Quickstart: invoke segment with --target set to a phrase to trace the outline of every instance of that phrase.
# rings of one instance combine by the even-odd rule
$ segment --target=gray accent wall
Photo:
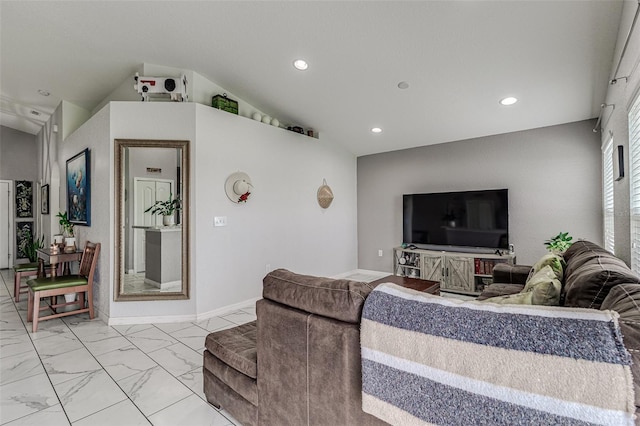
[[[358,251],[358,268],[391,272],[393,261],[392,249],[402,243],[402,194],[508,188],[509,192],[510,225],[510,242],[515,245],[518,264],[532,264],[545,253],[544,241],[562,231],[567,231],[576,238],[583,238],[602,245],[602,197],[600,136],[592,131],[596,120],[588,120],[549,127],[359,157],[357,161]],[[383,257],[377,256],[380,249]]]
[[[0,179],[7,180],[28,180],[34,182],[34,190],[35,188],[35,183],[38,179],[38,146],[36,136],[3,126],[0,126]]]

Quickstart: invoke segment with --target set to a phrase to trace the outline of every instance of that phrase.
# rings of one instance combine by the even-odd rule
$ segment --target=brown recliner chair
[[[257,321],[231,329],[212,333],[206,339],[204,358],[204,391],[209,403],[224,408],[245,425],[379,425],[387,424],[361,410],[361,396],[360,318],[364,302],[372,288],[365,283],[300,275],[281,269],[272,272],[264,278],[263,299],[256,303]]]

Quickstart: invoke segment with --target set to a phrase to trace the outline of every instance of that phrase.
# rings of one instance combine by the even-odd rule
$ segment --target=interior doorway
[[[144,272],[146,268],[145,263],[146,232],[144,228],[152,226],[158,226],[162,225],[162,216],[158,215],[153,215],[149,212],[144,212],[157,201],[167,201],[173,195],[174,180],[158,179],[134,178],[133,232],[134,244],[133,261],[134,273],[139,273]]]

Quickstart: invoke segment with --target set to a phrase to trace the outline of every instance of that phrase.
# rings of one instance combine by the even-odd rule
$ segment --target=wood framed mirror
[[[189,299],[189,163],[189,141],[173,140],[151,140],[115,139],[115,194],[116,198],[115,219],[115,266],[114,301],[142,301],[184,299]],[[172,209],[160,209],[152,207],[166,207],[166,203],[175,199],[179,200],[179,208],[163,217],[162,213],[168,213]]]

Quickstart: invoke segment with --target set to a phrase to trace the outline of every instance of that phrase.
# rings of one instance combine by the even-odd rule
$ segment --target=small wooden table
[[[82,251],[66,252],[63,250],[58,250],[54,253],[50,247],[48,248],[37,249],[39,266],[38,271],[38,278],[42,278],[45,276],[44,269],[44,262],[48,260],[51,265],[51,276],[55,277],[57,273],[57,266],[60,262],[64,264],[64,270],[62,271],[62,275],[69,275],[70,273],[69,262],[80,260],[83,252]]]
[[[437,281],[426,280],[393,275],[392,275],[368,283],[374,287],[383,283],[393,283],[400,286],[418,291],[436,295],[440,295],[440,283]]]

